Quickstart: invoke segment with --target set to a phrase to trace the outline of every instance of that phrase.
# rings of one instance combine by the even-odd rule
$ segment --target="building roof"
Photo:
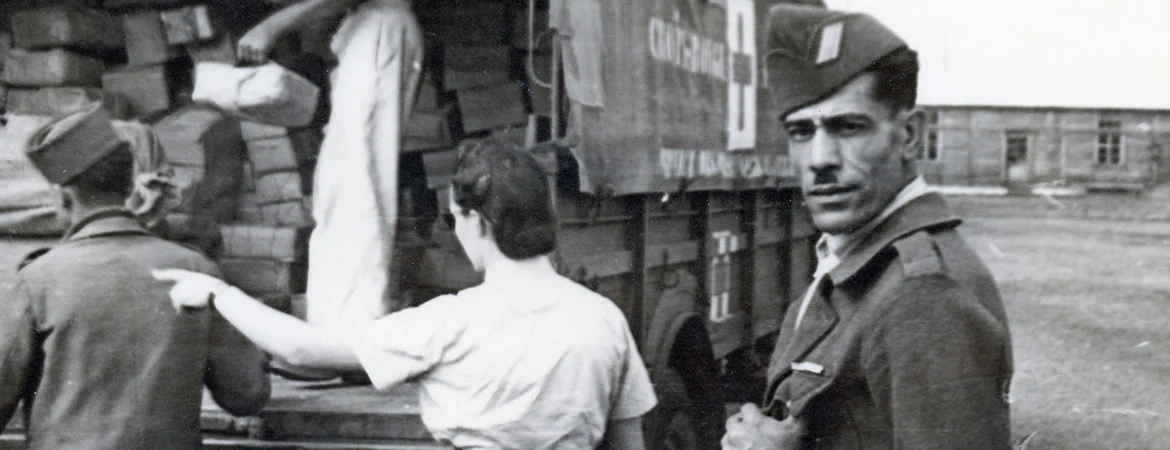
[[[921,56],[920,102],[924,104],[1125,109],[1170,109],[1170,0],[1127,0],[1118,2],[1077,0],[827,0],[829,8],[870,13],[902,36]]]

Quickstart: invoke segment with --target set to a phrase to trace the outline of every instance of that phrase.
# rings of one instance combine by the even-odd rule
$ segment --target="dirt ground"
[[[981,207],[968,208],[965,234],[976,249],[984,256],[1000,285],[1012,327],[1016,370],[1012,399],[1013,427],[1017,436],[1034,433],[1030,449],[1144,449],[1167,448],[1170,435],[1170,316],[1166,312],[1170,297],[1170,223],[1163,221],[1132,221],[1054,217],[980,217]]]
[[[1012,396],[1014,433],[1018,438],[1031,434],[1030,449],[1153,449],[1170,447],[1170,356],[1170,214],[1170,200],[1136,197],[1101,196],[1071,200],[1032,198],[952,198],[952,202],[967,219],[963,229],[970,242],[986,259],[999,283],[1010,318],[1014,342],[1016,373]],[[11,272],[24,253],[45,242],[0,240],[0,293],[11,284]]]

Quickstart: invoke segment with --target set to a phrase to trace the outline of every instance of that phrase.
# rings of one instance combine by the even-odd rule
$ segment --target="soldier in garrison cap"
[[[68,115],[45,126],[32,137],[27,155],[35,167],[60,190],[63,219],[71,224],[61,243],[21,268],[14,288],[0,299],[0,429],[10,421],[22,401],[30,449],[84,448],[89,449],[200,449],[199,418],[204,384],[227,411],[242,415],[255,413],[267,402],[270,387],[263,366],[265,356],[213,310],[181,315],[165,305],[169,284],[154,280],[150,269],[179,266],[218,277],[216,265],[201,254],[150,234],[126,203],[134,188],[134,156],[115,130],[106,112],[98,107]],[[131,202],[136,209],[146,203]]]
[[[986,266],[956,230],[960,220],[917,172],[915,162],[925,116],[916,108],[918,57],[899,37],[870,16],[782,4],[769,11],[765,64],[768,95],[776,102],[812,221],[823,234],[816,247],[818,259],[814,280],[805,296],[788,308],[768,371],[768,383],[762,408],[750,403],[727,421],[724,449],[824,448],[829,449],[905,448],[1005,449],[1011,447],[1008,392],[1013,366],[1008,323],[996,285]]]

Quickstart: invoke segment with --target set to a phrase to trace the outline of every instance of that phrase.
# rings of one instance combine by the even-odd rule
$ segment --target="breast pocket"
[[[781,381],[777,389],[777,397],[784,401],[784,405],[788,415],[801,415],[811,401],[831,387],[835,378],[830,368],[806,361],[793,363],[788,377]]]

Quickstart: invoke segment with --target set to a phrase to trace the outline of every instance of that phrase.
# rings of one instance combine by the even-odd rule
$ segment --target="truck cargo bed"
[[[388,392],[379,392],[369,385],[357,385],[339,382],[297,382],[273,376],[271,401],[257,416],[245,418],[234,417],[220,409],[205,392],[202,420],[205,448],[234,449],[254,448],[307,449],[435,449],[450,448],[434,442],[421,421],[416,384],[409,383],[397,387]]]

